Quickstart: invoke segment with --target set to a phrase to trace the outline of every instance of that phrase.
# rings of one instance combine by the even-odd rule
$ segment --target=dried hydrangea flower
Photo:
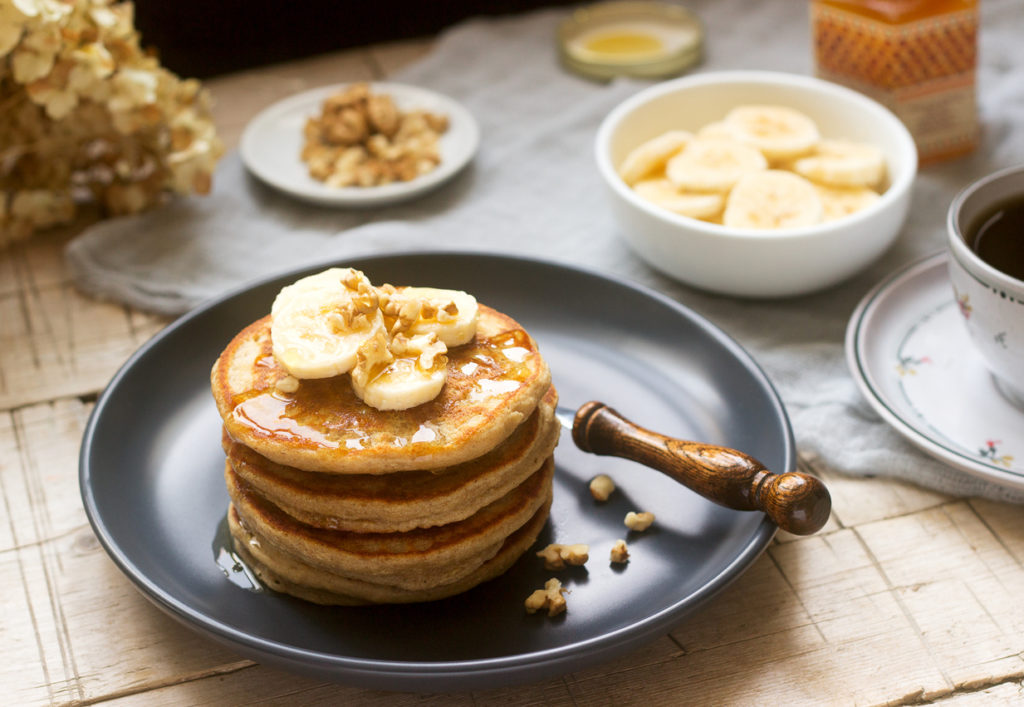
[[[172,194],[209,193],[214,169],[223,149],[211,119],[208,97],[197,81],[179,79],[140,47],[131,4],[99,0],[0,0],[0,203],[0,247],[45,228],[72,221],[82,204],[95,203],[107,214],[133,213],[161,204]]]

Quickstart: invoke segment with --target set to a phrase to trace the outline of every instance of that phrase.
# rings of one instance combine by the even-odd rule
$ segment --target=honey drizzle
[[[283,439],[295,444],[330,449],[342,447],[356,452],[371,445],[371,433],[359,423],[364,415],[377,416],[378,411],[369,411],[351,392],[348,380],[341,378],[303,381],[298,394],[283,394],[274,390],[276,362],[271,355],[256,359],[255,365],[271,373],[261,381],[262,388],[237,404],[232,412],[234,421],[262,437]],[[514,329],[489,337],[476,339],[449,352],[449,375],[474,380],[475,384],[466,398],[457,400],[441,397],[423,405],[419,415],[409,415],[414,411],[404,411],[393,419],[407,420],[410,426],[407,434],[395,435],[390,441],[377,439],[379,443],[397,446],[415,445],[427,448],[445,443],[444,435],[428,420],[444,416],[446,409],[467,401],[476,402],[490,397],[511,395],[529,379],[533,370],[530,364],[537,354],[530,336],[521,329]],[[352,409],[351,414],[324,417],[323,410]]]
[[[330,440],[318,430],[303,424],[287,413],[288,406],[294,400],[275,393],[261,393],[236,405],[231,414],[235,420],[264,436],[282,438],[299,443],[310,443],[323,448],[337,448],[338,444]]]

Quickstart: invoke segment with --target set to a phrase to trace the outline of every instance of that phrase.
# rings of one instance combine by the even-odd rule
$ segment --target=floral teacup
[[[993,374],[998,388],[1015,405],[1024,409],[1024,281],[1014,278],[983,261],[969,246],[970,230],[978,225],[979,220],[1001,204],[1024,197],[1024,166],[1002,170],[971,184],[955,198],[950,207],[947,220],[948,245],[950,250],[949,273],[955,296],[972,342]]]

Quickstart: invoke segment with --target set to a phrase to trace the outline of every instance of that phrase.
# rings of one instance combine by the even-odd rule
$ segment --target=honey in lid
[[[612,1],[594,4],[578,9],[559,26],[558,35],[560,58],[566,67],[583,76],[602,80],[622,76],[649,78],[662,78],[680,74],[701,60],[704,32],[702,24],[696,16],[681,6],[663,2]]]

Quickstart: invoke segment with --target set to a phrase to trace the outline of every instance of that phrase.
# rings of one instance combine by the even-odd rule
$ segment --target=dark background
[[[551,5],[568,5],[567,0],[453,0],[449,2],[369,0],[311,0],[292,2],[285,0],[135,0],[136,24],[144,47],[155,48],[165,67],[182,76],[203,78],[236,70],[378,42],[428,36],[469,16],[512,14]]]

